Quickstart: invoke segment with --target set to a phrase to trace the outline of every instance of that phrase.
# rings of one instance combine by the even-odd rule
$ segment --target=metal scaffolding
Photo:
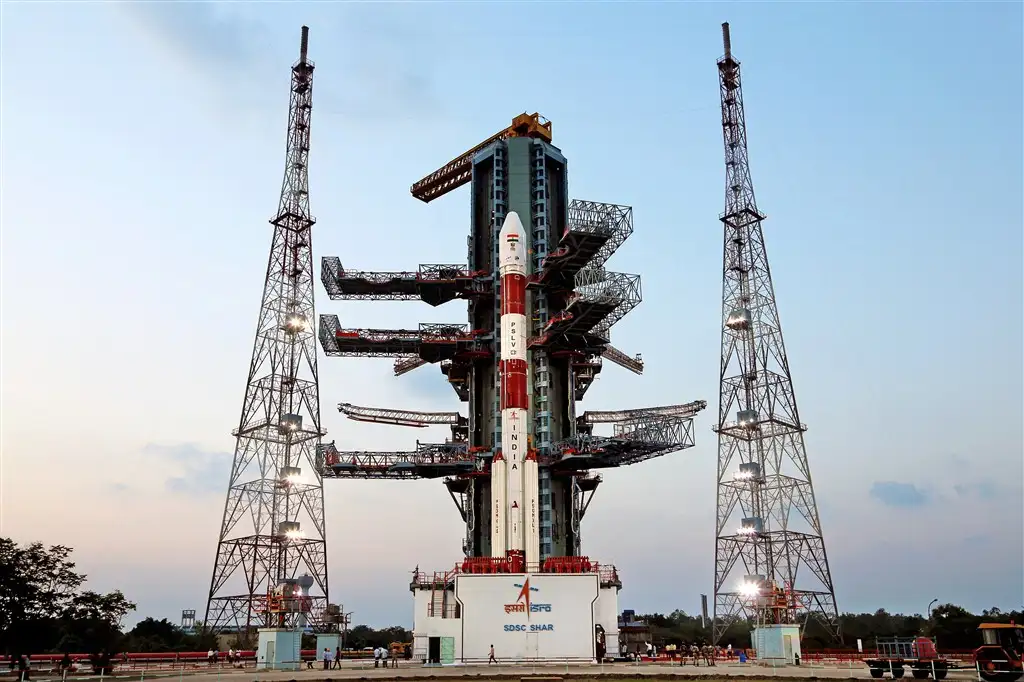
[[[323,475],[341,478],[443,478],[467,526],[465,550],[469,557],[481,557],[483,537],[491,462],[500,441],[498,407],[501,295],[497,264],[497,234],[510,209],[517,211],[529,236],[528,329],[532,450],[540,464],[538,487],[541,516],[542,555],[551,556],[553,538],[560,537],[561,552],[579,555],[579,523],[600,480],[591,470],[622,466],[693,446],[693,416],[707,405],[703,401],[641,410],[577,413],[577,405],[602,370],[604,359],[639,375],[645,370],[641,356],[631,357],[610,344],[611,328],[642,301],[640,276],[608,271],[604,265],[633,232],[631,207],[566,198],[565,158],[551,143],[551,124],[537,115],[521,114],[514,123],[412,185],[413,196],[427,203],[466,183],[473,182],[473,210],[466,265],[425,265],[414,271],[369,272],[344,269],[339,258],[323,258],[321,279],[333,300],[421,300],[434,305],[460,298],[468,303],[469,324],[421,325],[416,329],[394,330],[343,328],[335,315],[320,316],[319,339],[328,357],[393,357],[396,377],[435,362],[462,401],[470,403],[466,418],[456,412],[422,412],[362,407],[343,402],[338,408],[353,420],[412,427],[444,425],[452,429],[451,441],[442,445],[417,444],[416,449],[403,452],[338,452],[333,445],[323,447]],[[613,435],[593,435],[594,423],[615,423]]]
[[[726,203],[721,219],[724,229],[722,334],[718,462],[714,628],[716,643],[737,617],[744,616],[758,623],[806,623],[809,616],[817,619],[838,639],[839,619],[803,437],[806,428],[800,421],[770,272],[762,225],[764,217],[757,208],[749,167],[739,63],[732,55],[728,24],[723,24],[724,56],[718,61],[726,167]]]
[[[322,435],[319,404],[317,358],[312,325],[315,319],[311,229],[315,221],[309,210],[308,179],[313,63],[307,59],[307,27],[303,27],[299,59],[292,68],[286,163],[278,211],[271,221],[274,229],[254,345],[239,424],[234,431],[236,445],[204,622],[213,631],[232,629],[244,636],[256,627],[323,627],[327,618],[328,579],[322,479],[317,451]],[[301,585],[306,593],[288,609],[274,608],[270,596],[292,585]]]

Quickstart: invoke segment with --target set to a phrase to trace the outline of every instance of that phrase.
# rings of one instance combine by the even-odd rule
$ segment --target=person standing
[[[492,643],[489,650],[488,665],[492,663],[497,664],[497,661],[495,655],[494,645]]]

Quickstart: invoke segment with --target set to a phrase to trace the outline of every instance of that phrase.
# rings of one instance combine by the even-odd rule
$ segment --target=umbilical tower
[[[412,186],[412,195],[425,203],[470,183],[471,221],[466,264],[430,264],[409,271],[367,272],[343,267],[339,258],[324,258],[321,279],[333,300],[421,300],[435,307],[459,298],[468,305],[469,323],[421,324],[417,329],[389,330],[351,328],[334,315],[320,315],[319,337],[327,356],[395,358],[396,376],[435,362],[467,408],[466,413],[405,411],[341,404],[339,409],[353,419],[414,427],[443,423],[451,427],[451,437],[442,443],[420,443],[406,452],[339,451],[330,444],[323,447],[324,476],[340,478],[443,478],[465,523],[465,570],[543,570],[589,565],[582,555],[580,522],[601,479],[596,470],[635,463],[693,446],[692,418],[707,405],[704,401],[609,412],[580,411],[579,404],[602,368],[602,358],[641,374],[644,364],[609,345],[612,326],[640,303],[640,277],[606,270],[607,261],[633,231],[631,207],[568,199],[567,160],[552,143],[551,124],[536,113],[516,116],[510,125]],[[523,433],[528,441],[521,460],[502,451],[504,420],[517,419],[515,434],[506,434],[506,449]],[[503,507],[514,517],[520,494],[526,502],[525,534],[499,511]],[[612,434],[596,435],[595,424],[613,424]],[[514,233],[515,245],[500,240],[503,226],[507,239]],[[521,479],[512,471],[521,464],[526,472]]]

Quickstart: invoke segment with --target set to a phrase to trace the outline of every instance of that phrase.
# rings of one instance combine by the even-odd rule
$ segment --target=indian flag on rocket
[[[515,233],[509,233],[507,236],[507,242],[514,247],[518,244],[519,240],[519,235]]]

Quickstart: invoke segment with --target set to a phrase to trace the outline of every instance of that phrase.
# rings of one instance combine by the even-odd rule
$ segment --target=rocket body
[[[525,465],[528,453],[529,409],[527,373],[526,264],[525,232],[517,213],[509,212],[499,234],[499,274],[501,278],[500,340],[501,422],[502,427],[501,452],[503,466],[492,463],[492,495],[495,499],[492,523],[492,555],[505,556],[510,551],[524,552],[533,540],[527,541],[530,514],[527,509],[532,498],[535,511],[537,492],[526,489]],[[496,544],[503,534],[504,546]],[[504,483],[504,491],[497,490]]]

